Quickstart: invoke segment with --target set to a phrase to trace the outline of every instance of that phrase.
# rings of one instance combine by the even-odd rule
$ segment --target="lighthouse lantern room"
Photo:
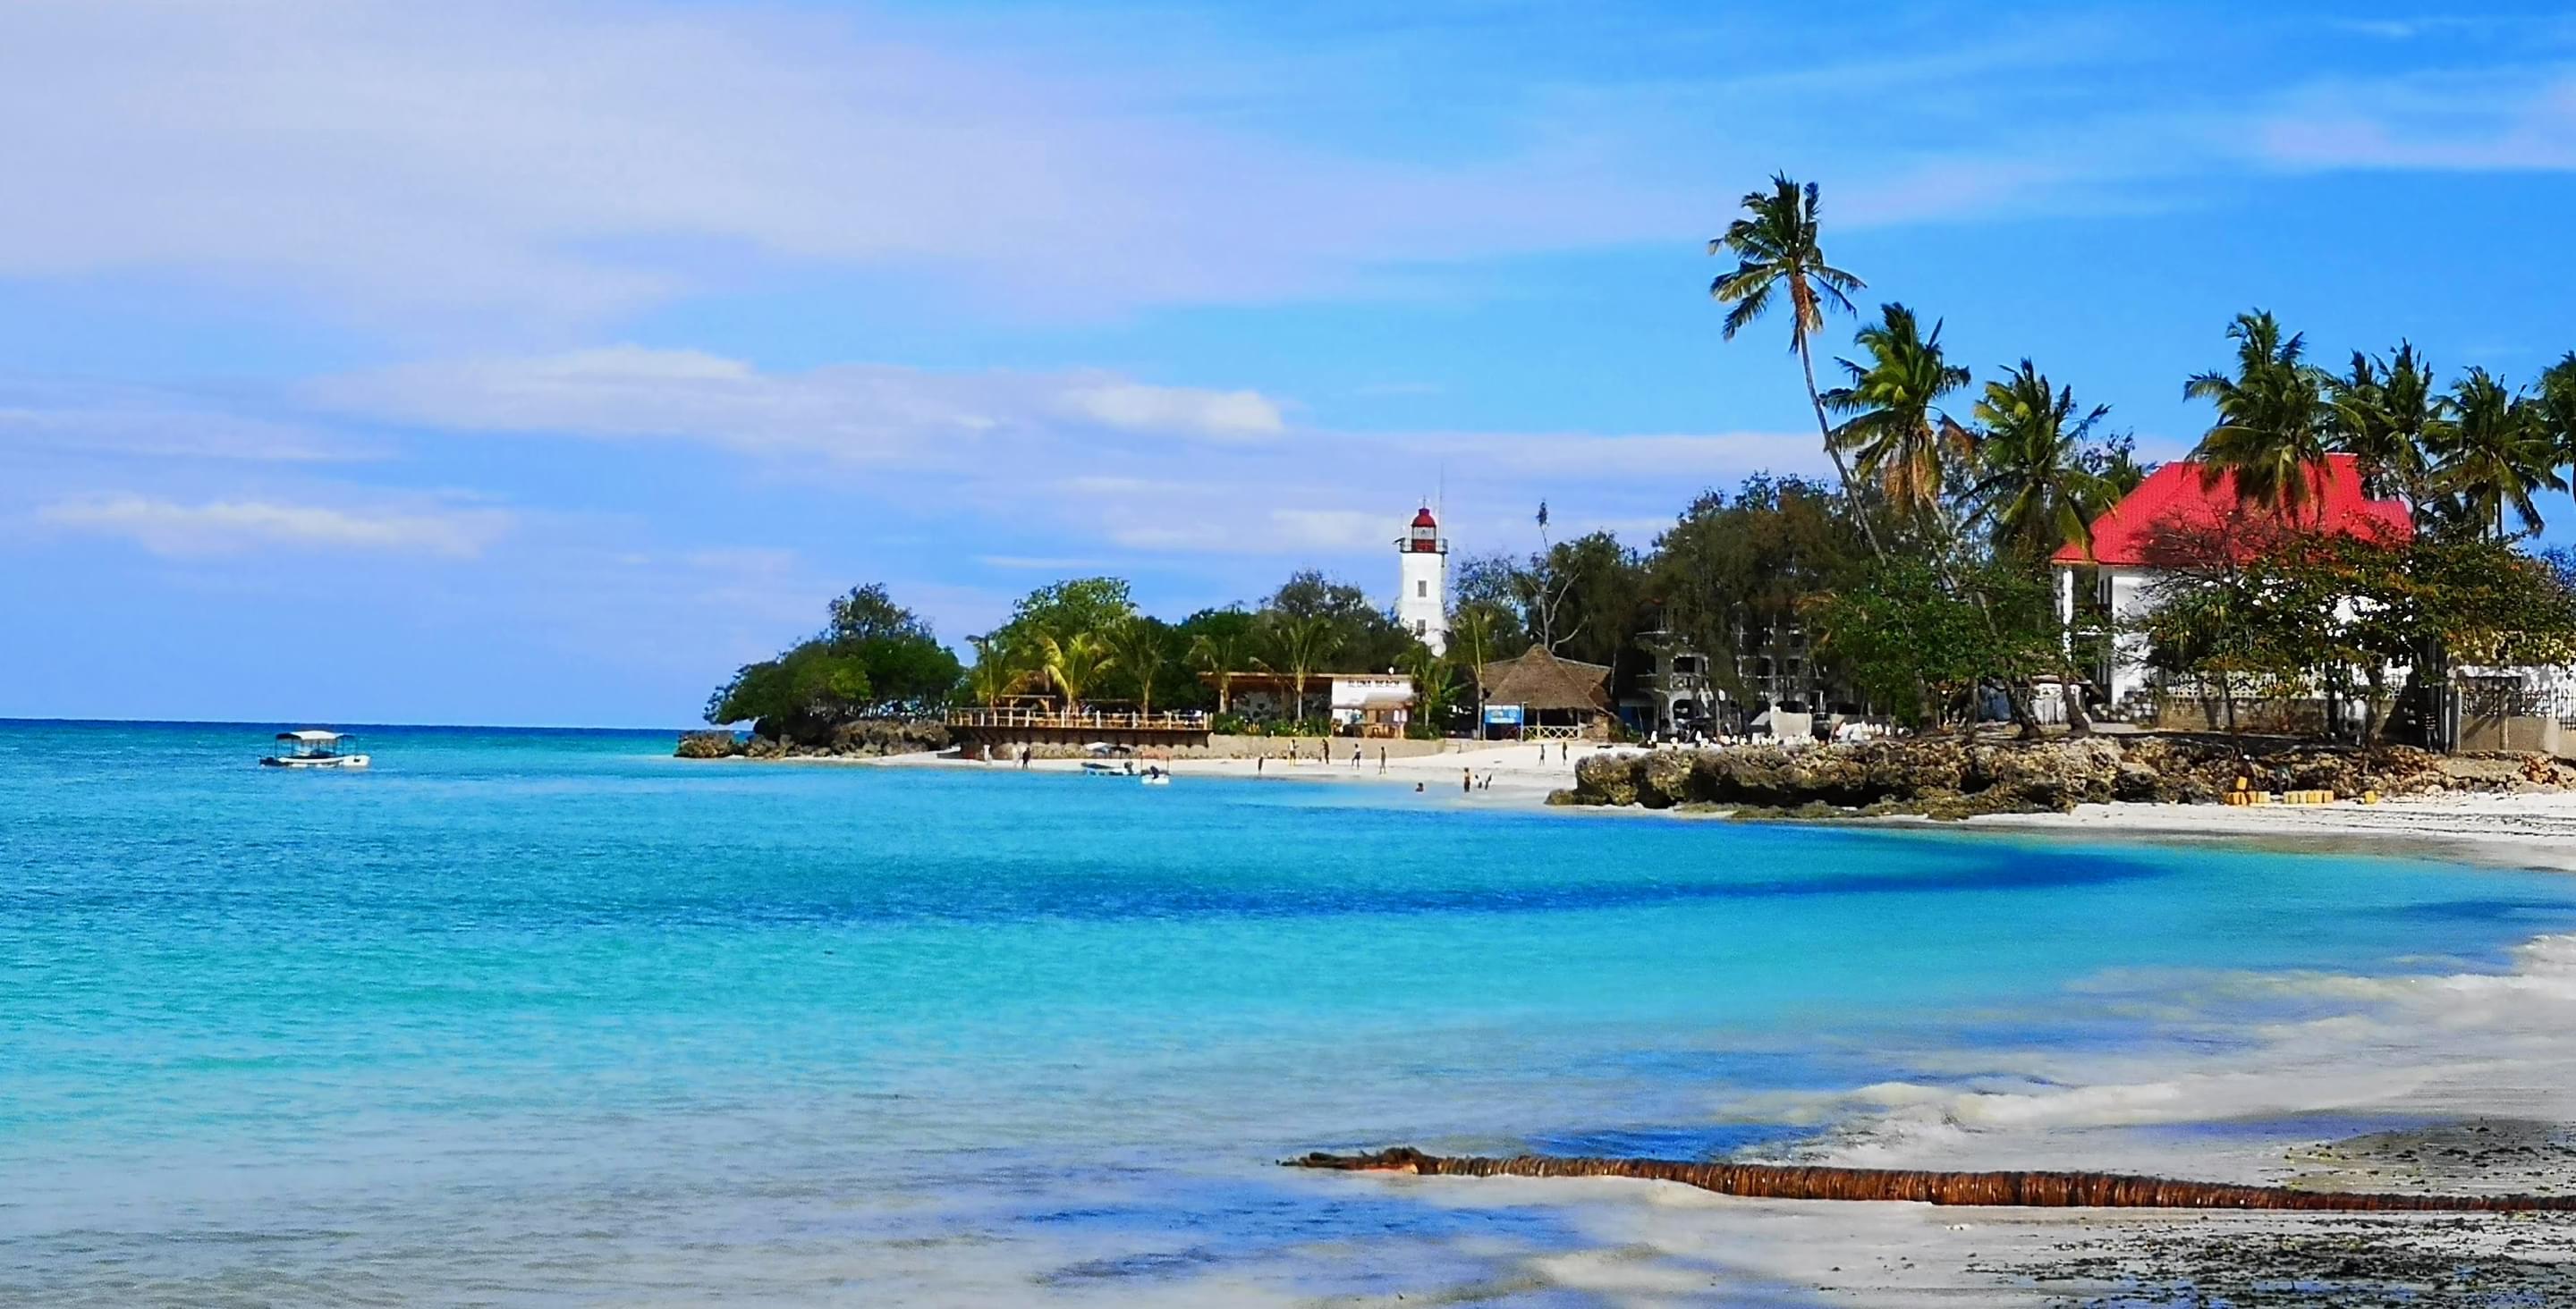
[[[1427,504],[1416,513],[1405,536],[1396,542],[1399,552],[1399,593],[1397,612],[1401,623],[1436,654],[1444,653],[1448,631],[1446,603],[1446,575],[1447,541],[1440,536],[1437,519]]]

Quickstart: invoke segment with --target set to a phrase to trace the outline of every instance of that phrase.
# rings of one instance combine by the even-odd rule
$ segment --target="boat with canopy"
[[[369,755],[348,749],[354,738],[350,735],[315,729],[280,732],[275,738],[284,748],[274,755],[260,759],[261,766],[288,768],[367,768],[370,763]]]

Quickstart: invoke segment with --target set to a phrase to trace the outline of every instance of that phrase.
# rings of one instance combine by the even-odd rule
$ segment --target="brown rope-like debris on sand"
[[[2101,1173],[2026,1171],[1962,1172],[1684,1162],[1658,1159],[1525,1156],[1505,1158],[1429,1155],[1407,1146],[1370,1154],[1340,1155],[1317,1152],[1283,1162],[1286,1166],[1329,1170],[1406,1172],[1429,1176],[1618,1177],[1675,1182],[1727,1195],[1773,1199],[1925,1202],[1934,1205],[2207,1209],[2361,1212],[2576,1212],[2576,1196],[2440,1196],[2308,1191],[2277,1187],[2231,1185]]]

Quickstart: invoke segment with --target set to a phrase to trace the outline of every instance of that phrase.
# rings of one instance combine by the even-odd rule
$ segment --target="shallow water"
[[[0,1298],[52,1304],[774,1301],[1210,1303],[1494,1286],[1499,1303],[1585,1303],[1562,1288],[1512,1291],[1514,1267],[1589,1239],[1559,1208],[1448,1204],[1270,1166],[1304,1149],[1406,1143],[1453,1150],[1719,1155],[1835,1129],[1839,1093],[1876,1084],[1976,1088],[2034,1049],[2070,1062],[2238,1047],[2258,1024],[2345,1003],[2315,989],[2204,994],[2213,979],[2304,971],[2363,976],[2500,970],[2517,942],[2576,926],[2576,878],[2399,861],[1524,813],[1390,788],[1188,778],[1169,788],[1062,775],[674,762],[664,734],[388,729],[367,735],[368,774],[284,774],[251,766],[266,737],[254,728],[0,724]]]

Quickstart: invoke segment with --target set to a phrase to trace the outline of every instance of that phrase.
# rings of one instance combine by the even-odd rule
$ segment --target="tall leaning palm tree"
[[[1751,191],[1741,199],[1742,214],[1708,245],[1709,254],[1735,256],[1738,266],[1711,282],[1711,297],[1730,306],[1721,333],[1728,341],[1775,304],[1785,302],[1790,314],[1790,350],[1798,357],[1823,443],[1837,470],[1845,500],[1873,553],[1882,553],[1840,448],[1836,445],[1815,377],[1810,337],[1821,328],[1828,308],[1852,311],[1849,294],[1866,286],[1859,277],[1829,264],[1819,244],[1818,189],[1814,183],[1802,186],[1778,173],[1769,191]]]
[[[1867,365],[1837,358],[1849,382],[1819,397],[1825,409],[1849,416],[1829,434],[1835,450],[1851,455],[1860,475],[1875,480],[1895,511],[1928,526],[1939,508],[1946,474],[1953,467],[1964,468],[1974,452],[1973,436],[1939,409],[1940,399],[1968,384],[1971,371],[1948,363],[1940,344],[1941,323],[1925,336],[1913,311],[1899,303],[1884,304],[1881,321],[1863,328],[1854,339],[1869,358]]]
[[[1040,634],[1037,639],[1038,664],[1065,699],[1064,712],[1069,715],[1080,712],[1082,695],[1115,666],[1116,659],[1107,642],[1098,634],[1086,631],[1061,638],[1052,634]]]
[[[1967,496],[1976,507],[1969,524],[1987,526],[1997,547],[2041,559],[2070,543],[2091,551],[2091,523],[2120,496],[2109,480],[2086,464],[2084,451],[2093,431],[2110,412],[2100,404],[2079,416],[2070,387],[2055,389],[2027,357],[2005,379],[1988,382],[1971,415],[1984,431],[1979,446],[1983,475]]]
[[[2567,484],[2556,472],[2560,456],[2538,408],[2481,368],[2473,368],[2455,387],[2451,400],[2457,419],[2435,475],[2435,484],[2457,502],[2462,520],[2505,540],[2507,511],[2520,523],[2520,535],[2537,534],[2543,523],[2532,496],[2541,489],[2565,490]]]
[[[2337,417],[2325,394],[2326,375],[2305,360],[2302,335],[2283,336],[2279,323],[2266,311],[2239,314],[2226,333],[2237,345],[2236,374],[2200,373],[2186,383],[2185,397],[2212,401],[2219,420],[2206,432],[2193,456],[2203,464],[2204,485],[2214,485],[2225,473],[2234,472],[2239,500],[2295,513],[2311,501]]]
[[[1452,617],[1447,647],[1462,666],[1471,688],[1473,717],[1470,728],[1471,734],[1481,733],[1483,708],[1482,670],[1495,654],[1497,613],[1490,606],[1470,603],[1461,607]]]

